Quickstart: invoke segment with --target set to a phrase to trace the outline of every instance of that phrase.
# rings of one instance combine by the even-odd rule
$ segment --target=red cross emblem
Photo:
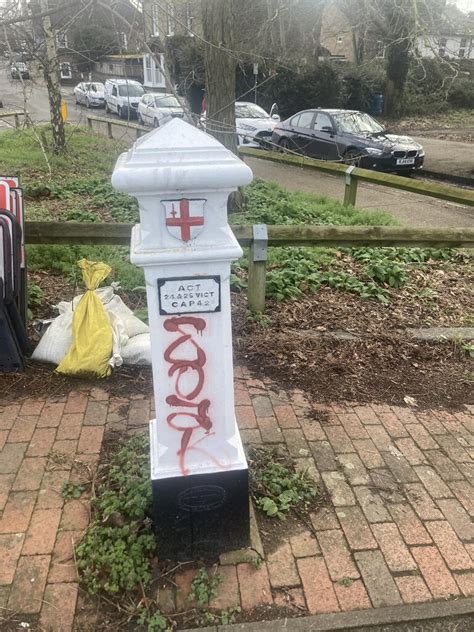
[[[174,237],[183,241],[187,242],[197,237],[202,230],[204,225],[204,204],[206,200],[202,199],[183,199],[177,200],[167,200],[163,201],[166,213],[166,219],[165,223],[169,233]]]

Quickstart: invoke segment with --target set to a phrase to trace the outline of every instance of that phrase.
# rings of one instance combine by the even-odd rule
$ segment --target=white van
[[[113,112],[117,113],[120,118],[129,118],[136,117],[139,102],[145,91],[142,85],[137,81],[126,79],[107,79],[105,83],[105,108],[107,113]]]

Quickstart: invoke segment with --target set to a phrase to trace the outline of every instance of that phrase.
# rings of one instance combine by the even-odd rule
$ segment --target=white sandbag
[[[146,351],[147,343],[140,339],[130,346],[129,350],[130,364],[151,364],[151,357],[149,349],[149,327],[144,322],[137,318],[114,291],[118,287],[113,285],[99,288],[95,291],[103,304],[112,326],[113,336],[113,352],[109,362],[112,367],[120,367],[124,360],[122,350],[128,343],[130,339],[146,335],[148,339],[148,351]],[[32,355],[33,360],[50,363],[58,365],[66,355],[73,342],[72,327],[73,312],[83,295],[76,296],[72,301],[62,301],[55,306],[60,314],[53,321],[42,337]]]
[[[31,357],[35,361],[52,363],[58,365],[66,355],[73,342],[72,325],[73,313],[71,309],[71,303],[69,303],[69,310],[65,309],[59,316],[55,318],[43,335],[33,353]]]
[[[141,366],[146,365],[151,365],[151,356],[150,333],[143,333],[130,338],[126,344],[121,348],[121,353],[124,364],[129,365],[137,365]]]

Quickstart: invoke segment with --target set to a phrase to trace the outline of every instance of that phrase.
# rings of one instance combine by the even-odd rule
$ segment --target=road
[[[432,227],[474,227],[474,209],[405,192],[366,184],[359,184],[357,199],[357,205],[365,209],[381,209],[389,212],[404,225]],[[323,194],[342,201],[344,187],[342,179],[286,165],[280,165],[257,159],[245,159],[257,177],[277,182],[291,190],[298,190],[318,194]],[[41,80],[25,81],[25,93],[28,111],[35,122],[47,122],[49,118],[47,91]],[[0,96],[4,104],[4,110],[23,108],[24,99],[21,82],[11,80],[5,66],[0,63]],[[74,105],[72,86],[63,86],[63,96],[68,106],[69,122],[86,124],[87,108]],[[456,150],[450,150],[451,141],[437,141],[442,144],[443,152],[456,151],[461,153],[472,151],[472,145],[455,142]],[[94,110],[94,114],[105,117],[105,110]],[[133,132],[128,135],[132,142],[136,136]],[[127,129],[122,135],[127,138]]]

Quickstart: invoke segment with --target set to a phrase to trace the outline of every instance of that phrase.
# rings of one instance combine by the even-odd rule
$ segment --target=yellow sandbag
[[[112,329],[109,318],[100,300],[94,291],[99,285],[110,273],[111,269],[107,264],[100,262],[92,262],[82,259],[77,263],[83,272],[83,277],[87,290],[78,304],[74,312],[72,325],[73,333],[73,342],[68,352],[56,369],[60,373],[70,375],[79,375],[99,377],[107,377],[111,372],[111,368],[108,363],[112,353],[113,342]]]

